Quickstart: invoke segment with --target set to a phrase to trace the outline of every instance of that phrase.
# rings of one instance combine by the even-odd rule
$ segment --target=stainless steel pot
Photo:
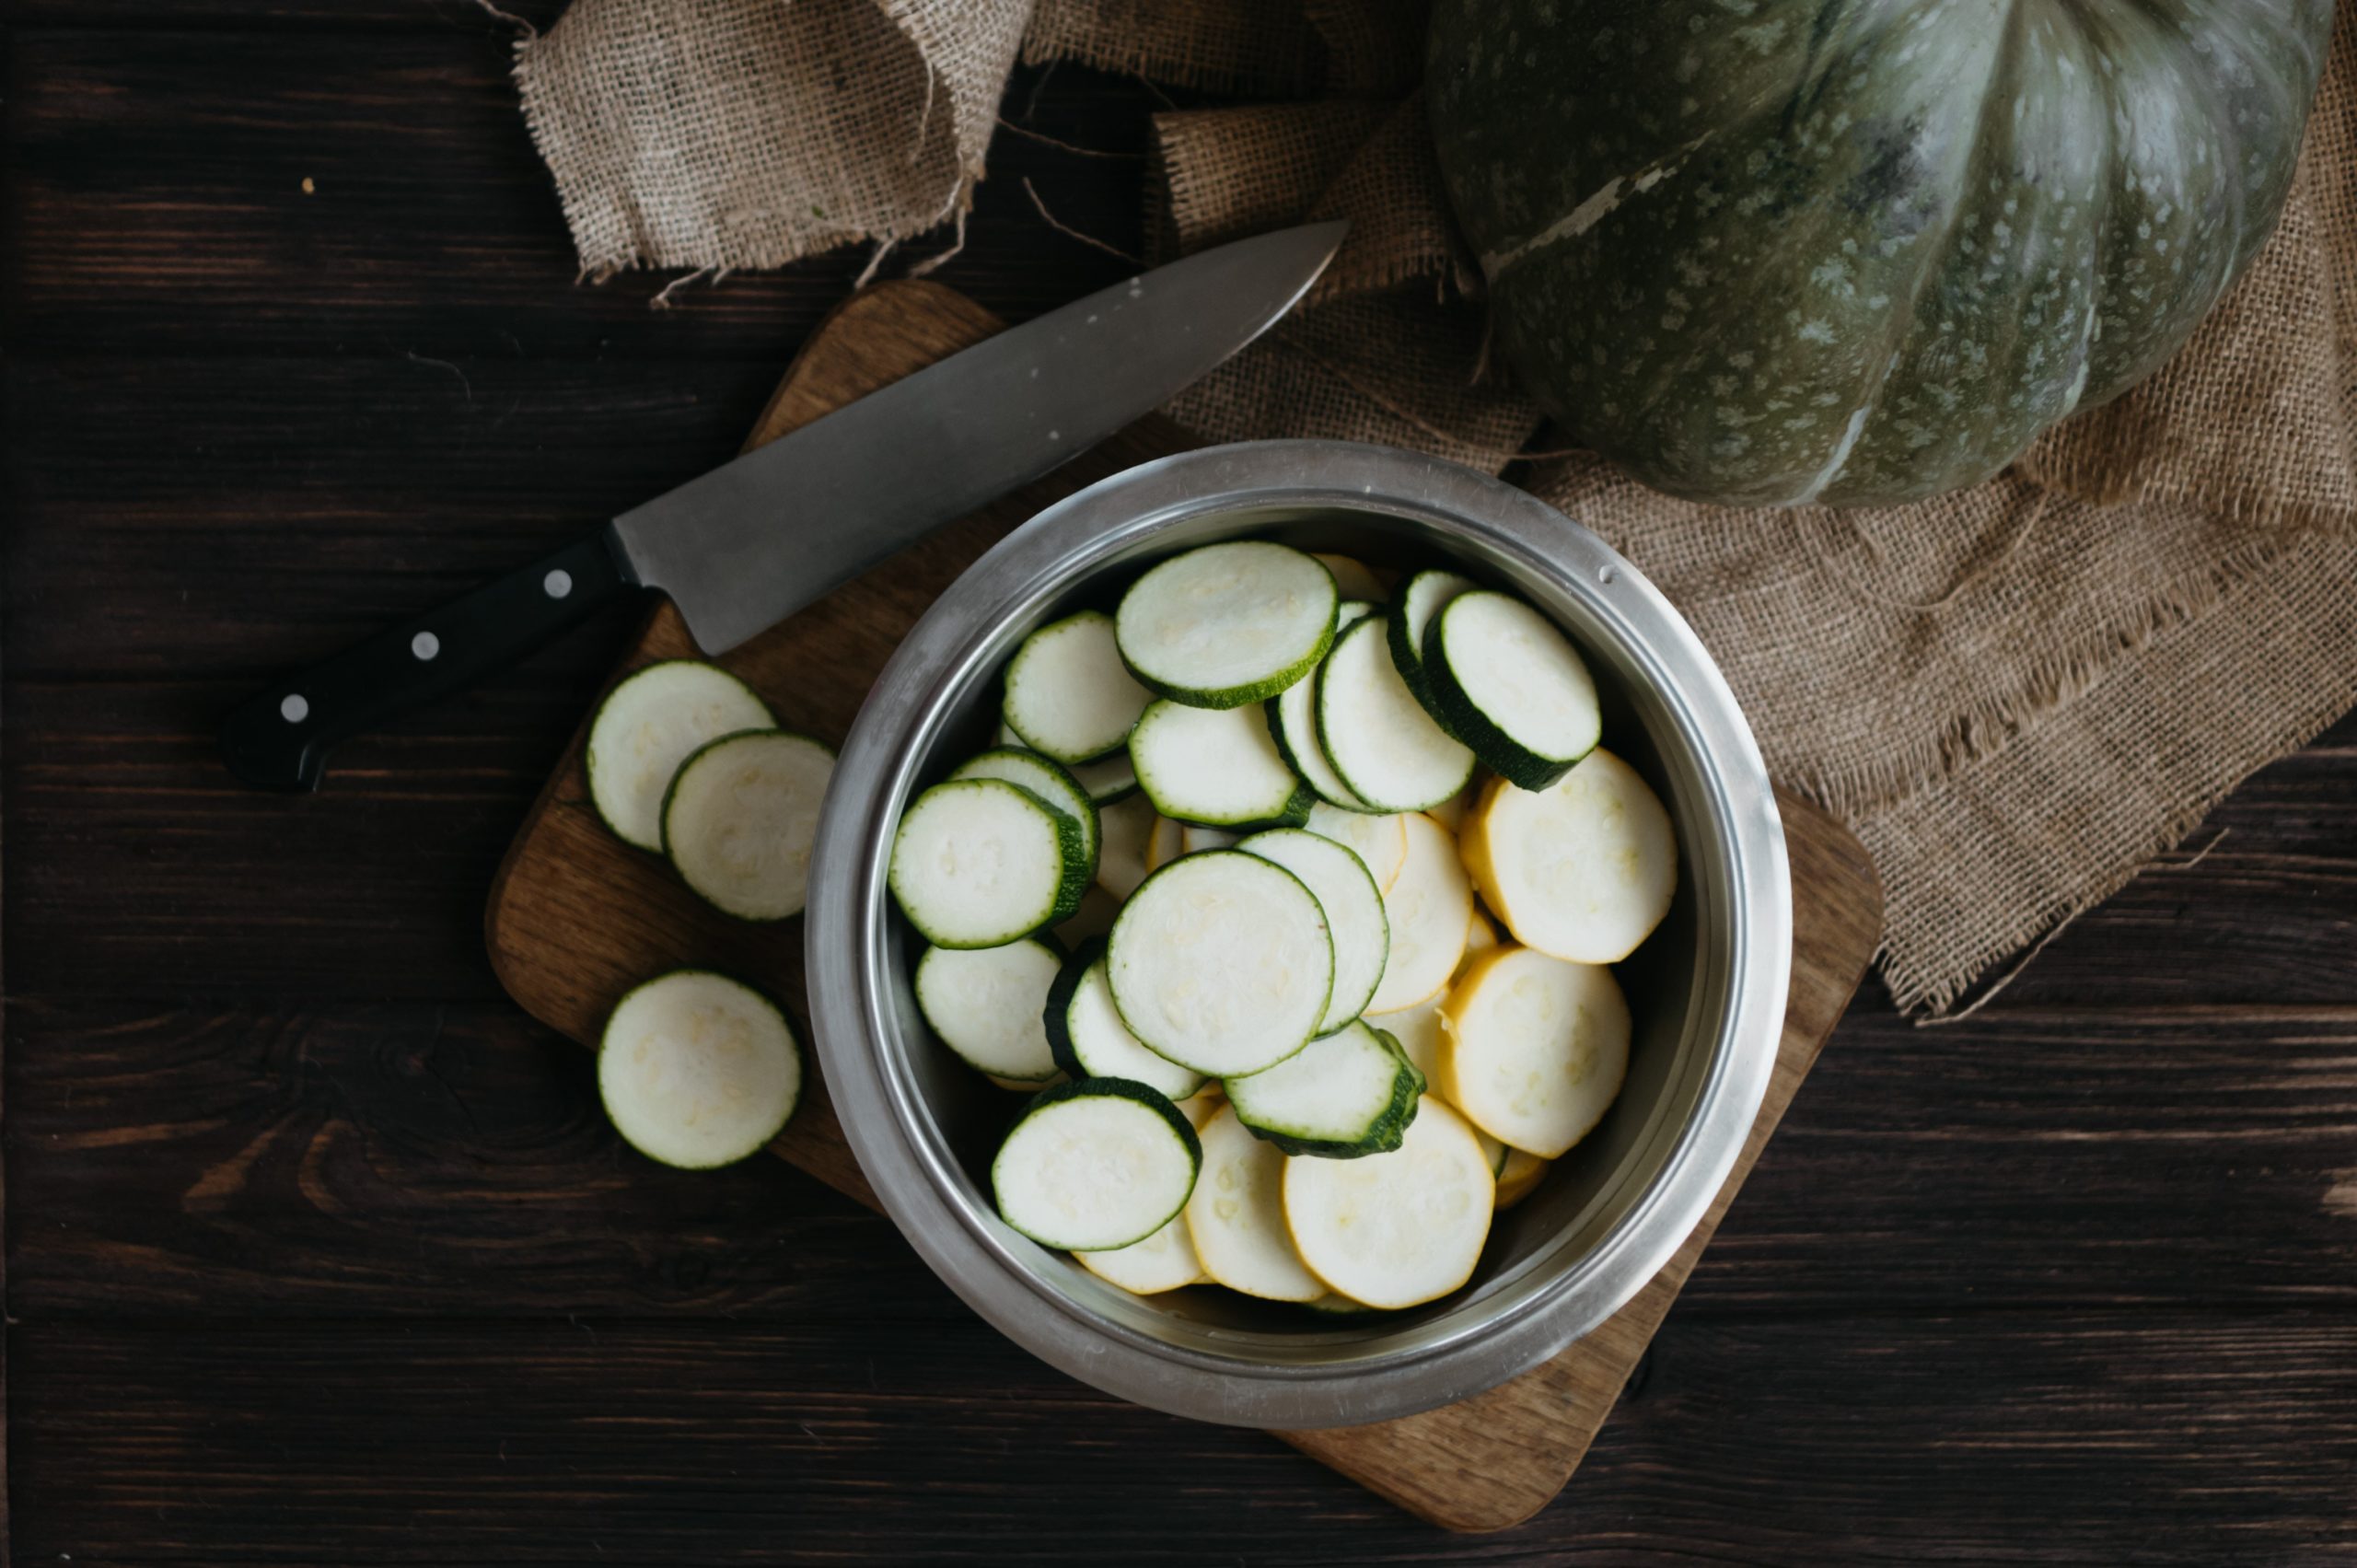
[[[935,1271],[986,1319],[1045,1361],[1110,1393],[1187,1417],[1283,1429],[1343,1425],[1394,1418],[1483,1392],[1562,1350],[1625,1304],[1696,1225],[1732,1167],[1763,1098],[1781,1028],[1793,935],[1785,849],[1769,778],[1734,698],[1696,636],[1655,588],[1599,540],[1524,491],[1418,454],[1345,443],[1291,441],[1220,447],[1150,462],[1102,482],[1033,517],[969,570],[919,622],[881,675],[840,755],[811,868],[806,941],[813,1031],[832,1099],[861,1165],[893,1219]],[[1573,633],[1606,691],[1606,743],[1649,777],[1679,830],[1679,889],[1668,921],[1620,970],[1637,1021],[1628,1081],[1612,1112],[1495,1230],[1471,1284],[1430,1307],[1353,1324],[1206,1288],[1137,1299],[1012,1231],[994,1214],[986,1167],[1013,1105],[929,1037],[910,992],[915,940],[890,904],[886,880],[893,829],[907,799],[994,733],[1000,670],[1024,634],[1084,604],[1109,607],[1144,565],[1180,548],[1239,535],[1267,536],[1399,564],[1448,563],[1528,597]]]

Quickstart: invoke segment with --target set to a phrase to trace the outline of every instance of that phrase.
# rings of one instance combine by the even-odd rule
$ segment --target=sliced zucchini
[[[1374,572],[1354,558],[1340,554],[1319,552],[1313,557],[1327,568],[1336,584],[1338,590],[1345,600],[1379,601],[1385,598],[1385,587]]]
[[[1232,847],[1248,835],[1222,829],[1211,828],[1192,823],[1180,823],[1179,828],[1179,852],[1188,855],[1208,850]]]
[[[672,660],[651,665],[624,679],[604,698],[594,717],[584,754],[591,800],[601,819],[625,842],[656,853],[662,852],[662,810],[666,793],[683,761],[707,742],[737,732],[773,728],[776,722],[767,705],[734,675],[700,660]]]
[[[1305,830],[1286,829],[1261,832],[1238,841],[1237,848],[1276,864],[1294,873],[1308,889],[1324,912],[1334,953],[1333,988],[1318,1032],[1329,1034],[1357,1018],[1382,979],[1387,961],[1390,936],[1381,892],[1359,856],[1346,846]]]
[[[1252,827],[1301,824],[1317,798],[1284,762],[1259,705],[1213,710],[1162,700],[1150,705],[1131,737],[1130,750],[1144,791],[1164,817],[1208,826]]]
[[[1092,884],[1084,893],[1077,910],[1073,915],[1051,929],[1054,939],[1067,952],[1089,941],[1099,940],[1109,935],[1122,902],[1098,884]]]
[[[1443,1027],[1440,1015],[1447,995],[1445,992],[1415,1006],[1380,1016],[1380,1028],[1390,1034],[1411,1063],[1431,1083],[1436,1083]]]
[[[1042,940],[1028,938],[982,950],[928,947],[915,968],[914,992],[921,1012],[938,1037],[964,1061],[999,1082],[1037,1086],[1054,1075],[1059,1066],[1043,1021],[1049,996],[1064,961],[1062,953]]]
[[[1131,1032],[1149,1049],[1184,1066],[1217,1078],[1260,1071],[1293,1054],[1317,1034],[1330,996],[1334,962],[1327,919],[1316,898],[1295,875],[1271,862],[1234,849],[1185,855],[1152,874],[1123,908],[1109,939],[1106,962],[1114,1000]]]
[[[1099,842],[1096,883],[1116,899],[1126,899],[1152,868],[1147,860],[1150,842],[1159,818],[1152,803],[1141,795],[1099,807]]]
[[[1327,1286],[1304,1265],[1288,1235],[1283,1196],[1287,1157],[1279,1148],[1254,1136],[1228,1106],[1213,1118],[1201,1132],[1204,1167],[1186,1208],[1185,1220],[1204,1274],[1213,1281],[1250,1296],[1306,1304],[1326,1294]]]
[[[984,948],[1009,943],[1073,915],[1087,885],[1078,822],[1018,785],[1000,780],[970,779],[940,784],[922,793],[904,814],[896,837],[888,880],[896,901],[914,927],[937,947]]]
[[[1508,1147],[1499,1174],[1496,1207],[1500,1213],[1520,1202],[1536,1188],[1550,1167],[1550,1162],[1527,1152]]]
[[[1061,764],[1038,753],[1019,748],[999,747],[983,751],[961,764],[947,776],[952,780],[995,779],[1016,784],[1072,819],[1081,829],[1082,850],[1090,880],[1094,877],[1101,829],[1098,812],[1087,792]]]
[[[1548,791],[1533,793],[1494,780],[1468,818],[1461,846],[1464,862],[1490,906],[1521,944],[1567,960],[1602,964],[1623,959],[1656,928],[1672,903],[1677,883],[1677,843],[1668,814],[1641,776],[1620,758],[1599,747]]]
[[[1478,769],[1465,789],[1449,800],[1428,809],[1427,813],[1453,834],[1459,832],[1464,819],[1486,782],[1486,778]]]
[[[753,922],[778,921],[801,912],[806,902],[807,868],[819,811],[835,761],[832,750],[814,739],[785,730],[744,731],[708,742],[681,762],[666,794],[660,819],[663,851],[688,887],[723,913]]]
[[[1133,763],[1125,747],[1100,759],[1070,765],[1067,770],[1100,809],[1113,803],[1133,798],[1139,794],[1139,783]]]
[[[1290,687],[1266,704],[1267,722],[1283,760],[1311,789],[1323,806],[1350,812],[1371,812],[1375,810],[1344,783],[1326,756],[1317,730],[1316,702],[1317,679],[1314,674]],[[1347,601],[1343,607],[1346,612],[1353,607]]]
[[[1463,789],[1475,767],[1473,754],[1439,726],[1410,691],[1386,650],[1384,623],[1367,619],[1343,632],[1318,670],[1316,701],[1318,737],[1326,756],[1348,787],[1375,810],[1417,811],[1444,803]]]
[[[1045,1087],[1070,1081],[1060,1070],[1044,1080],[1033,1079],[1017,1079],[985,1074],[984,1077],[996,1087],[1027,1096],[1036,1094]]]
[[[1474,1132],[1493,1176],[1502,1177],[1508,1153],[1507,1146],[1476,1126]]]
[[[1500,592],[1478,590],[1456,596],[1432,622],[1425,634],[1422,667],[1432,696],[1446,728],[1467,745],[1484,766],[1524,790],[1545,790],[1597,745],[1602,716],[1594,681],[1583,659],[1563,633],[1532,606]]]
[[[1175,1101],[1185,1101],[1203,1088],[1206,1076],[1161,1057],[1143,1044],[1128,1030],[1113,1000],[1104,959],[1105,946],[1100,940],[1074,950],[1048,993],[1045,1007],[1046,1036],[1057,1064],[1074,1077],[1119,1077],[1142,1082]]]
[[[1409,691],[1444,724],[1423,668],[1423,652],[1431,621],[1457,597],[1478,589],[1479,585],[1457,574],[1428,569],[1411,575],[1402,586],[1387,616],[1386,634],[1391,656]]]
[[[1407,855],[1407,840],[1402,815],[1397,814],[1371,816],[1322,804],[1312,808],[1306,828],[1353,850],[1385,892],[1397,880]]]
[[[1631,1021],[1624,996],[1608,967],[1568,962],[1526,947],[1499,947],[1477,960],[1444,1007],[1445,1030],[1437,1087],[1474,1123],[1508,1145],[1547,1158],[1558,1157],[1585,1136],[1603,1117],[1621,1087],[1628,1058]]]
[[[1473,913],[1472,889],[1454,842],[1439,825],[1420,813],[1402,818],[1409,850],[1400,873],[1384,897],[1390,935],[1389,958],[1383,979],[1364,1010],[1371,1015],[1384,1015],[1417,1005],[1446,989],[1459,962]]]
[[[1139,1295],[1155,1295],[1203,1282],[1205,1278],[1182,1216],[1174,1218],[1144,1240],[1123,1248],[1074,1253],[1082,1265],[1110,1283]]]
[[[610,1013],[600,1039],[598,1063],[598,1086],[607,1114],[626,1142],[653,1160],[681,1168],[709,1168],[736,1162],[764,1147],[783,1128],[797,1105],[803,1074],[800,1048],[782,1011],[766,996],[737,981],[709,971],[679,969],[649,981],[628,993]]]
[[[1411,1307],[1447,1295],[1469,1281],[1491,1228],[1496,1181],[1469,1125],[1446,1104],[1428,1096],[1397,1150],[1353,1160],[1291,1159],[1283,1170],[1283,1205],[1288,1232],[1301,1259],[1325,1284],[1354,1300],[1381,1309]]]
[[[1351,1159],[1396,1150],[1416,1113],[1425,1080],[1388,1034],[1355,1020],[1341,1030],[1317,1040],[1278,1065],[1257,1074],[1226,1078],[1225,1087],[1238,1121],[1250,1132],[1293,1156]]]
[[[992,1182],[999,1214],[1015,1229],[1047,1247],[1079,1252],[1123,1249],[1150,1237],[1181,1212],[1194,1187],[1202,1155],[1196,1133],[1167,1098],[1140,1083],[1092,1077],[1057,1086],[1035,1097],[1003,1142],[992,1164]]]
[[[1205,1079],[1203,1087],[1192,1096],[1177,1102],[1181,1112],[1198,1132],[1227,1104],[1220,1082],[1214,1079]]]
[[[1065,764],[1089,761],[1120,749],[1153,694],[1134,679],[1121,663],[1112,618],[1098,610],[1086,610],[1041,627],[1028,636],[1006,668],[1002,712],[1004,721],[1033,750]]]
[[[1120,654],[1136,679],[1163,696],[1190,706],[1215,709],[1239,707],[1274,696],[1307,674],[1330,645],[1340,596],[1330,575],[1314,558],[1277,543],[1245,540],[1204,546],[1160,563],[1125,593],[1115,618]]]
[[[1148,875],[1187,853],[1184,841],[1185,825],[1157,815],[1147,840],[1144,860]]]

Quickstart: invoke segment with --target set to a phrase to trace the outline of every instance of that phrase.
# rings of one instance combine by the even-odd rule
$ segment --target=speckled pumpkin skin
[[[2171,355],[2252,259],[2279,217],[2328,46],[2331,0],[1437,0],[1427,88],[1440,163],[1458,217],[1488,275],[1501,343],[1531,393],[1581,438],[1663,491],[1725,504],[1886,504],[1933,495],[1994,475],[2055,420],[2125,390]]]

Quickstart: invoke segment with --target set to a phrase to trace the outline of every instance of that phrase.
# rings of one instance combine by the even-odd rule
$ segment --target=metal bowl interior
[[[880,679],[842,755],[813,865],[807,936],[814,1034],[845,1132],[888,1209],[936,1271],[988,1318],[1047,1361],[1123,1397],[1200,1419],[1299,1428],[1387,1419],[1481,1392],[1555,1353],[1625,1303],[1690,1231],[1726,1175],[1763,1095],[1782,1011],[1791,929],[1782,842],[1769,781],[1732,697],[1689,631],[1647,583],[1599,540],[1520,491],[1422,456],[1337,443],[1283,442],[1214,448],[1130,470],[1041,514],[985,557],[924,617]],[[1000,669],[1029,630],[1082,607],[1111,608],[1126,585],[1155,560],[1202,542],[1247,535],[1349,553],[1378,566],[1448,565],[1521,594],[1551,613],[1583,648],[1606,698],[1605,743],[1644,774],[1670,810],[1680,838],[1679,887],[1667,922],[1618,970],[1636,1021],[1628,1079],[1612,1111],[1521,1206],[1500,1215],[1472,1282],[1425,1307],[1352,1321],[1203,1286],[1139,1299],[1010,1230],[995,1216],[988,1163],[1017,1102],[966,1068],[928,1034],[908,979],[921,944],[892,907],[885,885],[892,828],[908,798],[993,738]]]

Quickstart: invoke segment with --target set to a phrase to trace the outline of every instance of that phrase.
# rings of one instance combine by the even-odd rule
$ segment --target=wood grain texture
[[[29,1564],[406,1564],[419,1568],[830,1562],[1202,1568],[1204,1564],[1406,1565],[1722,1564],[1911,1568],[1933,1562],[2311,1568],[2357,1551],[2357,1323],[2345,1314],[2296,1309],[2234,1320],[2160,1307],[2019,1313],[1992,1357],[1989,1324],[1968,1313],[1725,1318],[1673,1314],[1643,1372],[1547,1526],[1470,1542],[1423,1527],[1260,1434],[1167,1419],[1051,1375],[995,1334],[911,1334],[904,1320],[850,1313],[809,1323],[439,1320],[365,1330],[346,1321],[274,1325],[263,1335],[233,1322],[48,1322],[19,1329],[17,1491],[27,1498],[17,1561]]]
[[[1820,809],[1783,796],[1795,889],[1794,981],[1773,1085],[1742,1160],[1702,1225],[1660,1277],[1602,1329],[1543,1366],[1475,1400],[1407,1420],[1341,1431],[1281,1434],[1290,1443],[1423,1517],[1457,1530],[1500,1529],[1533,1515],[1562,1489],[1853,991],[1880,936],[1880,887],[1855,840]],[[749,927],[706,910],[660,864],[617,842],[586,802],[586,720],[503,865],[486,912],[486,939],[502,982],[528,1012],[571,1038],[590,1044],[620,995],[652,973],[686,964],[717,964],[766,983],[801,1017],[801,925]],[[1039,505],[1115,468],[1192,444],[1175,427],[1149,419],[1028,492],[929,540],[719,659],[775,705],[784,723],[839,744],[880,668],[917,617],[964,566]],[[990,333],[996,319],[946,287],[888,284],[846,302],[818,331],[786,375],[746,445],[760,446]],[[813,1070],[803,1106],[772,1146],[786,1159],[870,1207],[877,1202]],[[657,609],[617,674],[696,652],[669,606]]]
[[[1947,1029],[1913,1029],[1871,982],[1849,1013],[1565,1493],[1533,1522],[1475,1544],[1445,1536],[1262,1435],[1167,1420],[1066,1383],[979,1322],[870,1214],[778,1160],[692,1177],[639,1161],[601,1124],[584,1053],[505,1004],[476,933],[490,875],[634,624],[619,617],[339,755],[328,790],[296,803],[225,789],[208,739],[214,718],[256,679],[431,603],[726,456],[862,257],[855,251],[644,308],[664,274],[577,285],[551,192],[515,117],[505,30],[469,0],[16,0],[0,14],[0,934],[5,935],[9,1520],[22,1562],[417,1564],[922,1562],[1615,1564],[2010,1562],[2311,1565],[2355,1556],[2357,1317],[2357,716],[2244,784],[2177,859],[2069,928],[1987,1012]],[[1023,178],[1074,228],[1134,244],[1140,163],[1073,155],[1002,134],[964,253],[939,275],[1005,317],[1029,316],[1121,271],[1037,219]],[[1002,112],[1074,144],[1135,153],[1158,99],[1138,82],[1066,67],[1022,72]],[[544,26],[563,0],[509,0]]]

